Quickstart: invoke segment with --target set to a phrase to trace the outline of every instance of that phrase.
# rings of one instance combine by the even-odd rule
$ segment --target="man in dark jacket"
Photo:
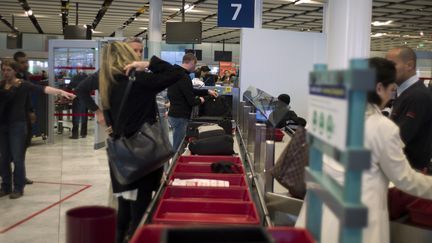
[[[72,102],[72,134],[70,138],[71,139],[78,139],[79,135],[83,138],[87,137],[88,111],[88,110],[84,102],[79,98],[75,98]],[[80,82],[88,77],[88,75],[84,73],[78,73],[77,75],[73,77],[71,83],[66,87],[70,90],[76,91],[76,89]],[[80,126],[81,123],[81,130],[79,130]]]
[[[18,67],[17,78],[24,79],[22,80],[30,81],[30,77],[32,74],[28,71],[29,69],[29,64],[27,55],[23,52],[19,51],[14,53],[13,58],[16,63],[17,61]],[[31,141],[33,136],[32,128],[32,124],[34,124],[36,120],[36,114],[35,114],[31,99],[31,98],[30,94],[27,98],[26,102],[27,126],[26,149],[31,145]],[[25,180],[25,184],[33,184],[33,181],[29,179],[26,176]]]
[[[396,82],[398,86],[396,99],[394,100],[391,118],[400,128],[400,135],[406,146],[404,150],[407,157],[413,168],[420,170],[425,170],[429,166],[432,154],[432,97],[431,93],[424,84],[416,75],[416,54],[410,47],[398,47],[390,50],[387,54],[386,59],[393,61],[396,65],[396,72],[397,70]]]
[[[184,73],[183,78],[168,88],[168,97],[170,101],[170,108],[168,114],[168,119],[170,124],[173,129],[173,147],[176,151],[181,143],[181,142],[185,135],[188,122],[191,116],[192,108],[197,105],[204,103],[204,98],[201,96],[210,95],[217,97],[217,93],[213,90],[201,89],[194,89],[189,74],[195,70],[197,59],[191,52],[184,55],[181,66],[175,64],[175,68],[183,71]]]

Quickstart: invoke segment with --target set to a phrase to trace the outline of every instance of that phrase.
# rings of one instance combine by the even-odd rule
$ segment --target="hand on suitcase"
[[[218,95],[218,93],[214,90],[210,90],[209,88],[208,93],[208,94],[214,97],[217,97]]]

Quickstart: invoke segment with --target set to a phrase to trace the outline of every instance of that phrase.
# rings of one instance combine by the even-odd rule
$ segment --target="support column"
[[[262,24],[263,6],[263,0],[255,0],[255,11],[254,24],[254,28],[262,28]]]
[[[368,58],[370,53],[370,37],[371,29],[372,7],[372,0],[364,0],[360,1],[356,0],[329,0],[327,10],[325,14],[326,18],[328,18],[328,26],[325,26],[327,34],[327,47],[328,69],[347,69],[349,66],[349,60],[353,58]]]
[[[159,56],[160,58],[161,53],[162,31],[161,33],[162,19],[162,0],[150,0],[149,17],[149,28],[148,26],[149,39],[148,44],[149,44],[148,48],[149,52],[149,58],[154,55]]]
[[[323,18],[322,22],[323,20],[322,29],[322,33],[325,33],[327,36],[328,31],[329,19],[329,15],[328,10],[329,12],[329,6],[328,2],[324,2],[323,5]]]

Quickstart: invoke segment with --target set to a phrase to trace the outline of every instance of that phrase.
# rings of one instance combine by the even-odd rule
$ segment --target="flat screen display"
[[[166,44],[201,44],[202,36],[202,22],[166,22]]]
[[[196,49],[185,49],[185,54],[188,53],[193,53],[196,57],[198,61],[201,61],[202,59],[202,50]]]
[[[7,49],[21,49],[22,47],[22,33],[18,32],[20,33],[11,33],[7,34]]]
[[[214,61],[220,61],[231,62],[232,60],[232,52],[230,51],[214,51]]]
[[[260,111],[256,111],[256,121],[259,122],[263,122],[267,121],[269,117],[273,110],[264,110],[265,114],[264,114]]]

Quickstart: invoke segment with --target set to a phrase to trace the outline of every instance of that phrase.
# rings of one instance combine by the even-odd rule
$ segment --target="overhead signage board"
[[[308,124],[310,133],[331,145],[341,150],[345,150],[347,141],[348,115],[348,95],[345,86],[341,85],[310,85],[309,88]]]
[[[254,28],[254,20],[255,12],[254,14],[255,6],[255,0],[218,0],[218,27],[250,28]]]

